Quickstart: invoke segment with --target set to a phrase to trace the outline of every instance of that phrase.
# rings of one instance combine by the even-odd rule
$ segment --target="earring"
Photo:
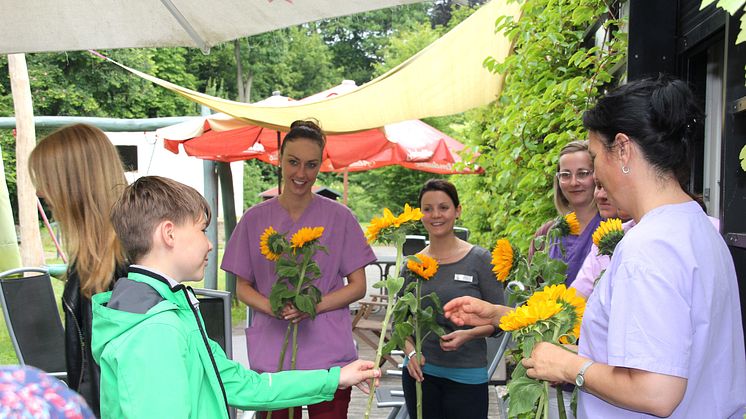
[[[622,169],[622,173],[627,174],[631,173],[630,172],[630,168],[626,166],[622,166],[621,171]]]

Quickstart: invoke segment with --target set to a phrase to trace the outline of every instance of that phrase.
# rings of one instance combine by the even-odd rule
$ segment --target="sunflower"
[[[414,256],[420,260],[420,264],[413,259],[409,259],[407,262],[407,268],[414,273],[420,277],[425,280],[431,279],[436,273],[439,267],[437,261],[433,258],[421,253]]]
[[[580,235],[580,225],[575,212],[571,212],[563,217],[567,223],[569,227],[569,234],[574,235]]]
[[[536,323],[550,318],[560,312],[563,308],[562,304],[555,302],[546,300],[542,300],[534,303],[521,306],[510,312],[502,317],[499,325],[502,330],[507,331],[514,331],[532,325]]]
[[[592,236],[594,244],[599,248],[599,255],[612,255],[615,248],[624,235],[621,220],[617,218],[611,218],[601,223]]]
[[[405,203],[404,210],[400,215],[396,217],[395,226],[398,227],[401,225],[411,221],[419,221],[423,217],[423,213],[421,212],[420,208],[413,208],[407,203]]]
[[[281,255],[278,253],[273,252],[271,247],[270,242],[274,236],[278,236],[280,235],[272,226],[268,226],[264,231],[260,237],[260,248],[261,254],[265,256],[268,260],[273,261],[278,261]]]
[[[491,262],[493,266],[492,270],[500,282],[504,282],[508,277],[512,271],[517,259],[515,256],[515,252],[510,242],[506,239],[499,239],[496,244],[492,253],[492,260]]]
[[[376,241],[383,230],[392,227],[395,223],[397,219],[393,214],[388,208],[384,208],[382,217],[374,217],[367,228],[366,232],[366,236],[368,240],[368,243],[372,243]]]
[[[572,287],[568,288],[564,284],[550,285],[532,295],[527,302],[527,305],[538,304],[546,301],[560,303],[567,314],[568,312],[568,317],[572,322],[572,333],[577,340],[579,337],[581,324],[585,309],[586,303],[585,299],[581,296],[577,294],[576,289]],[[568,343],[567,338],[563,337],[559,340],[563,343]]]
[[[297,249],[301,248],[307,244],[312,242],[318,239],[322,236],[324,229],[323,227],[303,227],[296,232],[291,238],[291,244],[293,249]]]

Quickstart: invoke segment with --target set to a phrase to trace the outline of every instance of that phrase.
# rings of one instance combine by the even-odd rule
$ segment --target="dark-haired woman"
[[[445,330],[446,334],[440,337],[431,333],[423,340],[421,364],[417,363],[413,341],[407,341],[405,351],[408,355],[402,377],[405,398],[410,417],[416,417],[415,381],[422,381],[423,395],[423,417],[436,419],[459,418],[486,418],[488,413],[488,381],[485,337],[492,335],[496,330],[494,326],[458,327],[439,314],[436,320]],[[433,179],[426,182],[419,194],[419,204],[423,213],[421,221],[428,233],[430,244],[421,252],[437,260],[439,267],[434,277],[422,283],[422,294],[426,295],[435,292],[443,304],[459,296],[471,296],[496,304],[505,304],[502,286],[491,271],[491,256],[488,250],[459,239],[454,233],[454,224],[462,212],[456,188],[449,181]],[[431,302],[426,298],[423,303],[426,308]],[[405,274],[407,282],[412,279]]]
[[[246,330],[248,352],[251,368],[261,372],[277,372],[280,352],[288,322],[299,322],[296,370],[326,369],[336,366],[343,366],[357,359],[357,354],[353,340],[349,304],[363,297],[366,292],[365,266],[377,260],[356,219],[348,208],[336,202],[311,192],[320,168],[325,144],[325,135],[315,123],[307,121],[295,121],[283,141],[280,151],[280,162],[283,180],[283,190],[279,196],[256,205],[246,211],[226,247],[221,268],[238,275],[237,292],[239,299],[251,307],[255,314],[252,325]],[[301,228],[321,226],[325,228],[320,243],[328,249],[328,253],[320,252],[314,257],[321,270],[321,277],[314,283],[324,295],[317,307],[317,316],[313,321],[290,305],[278,317],[272,312],[268,297],[276,279],[274,263],[267,260],[260,252],[260,235],[269,226],[282,233],[291,235]],[[351,389],[337,391],[333,400],[308,407],[312,419],[329,419],[346,418]],[[287,418],[289,413],[285,410],[272,413],[275,419]],[[289,355],[282,369],[290,369]],[[294,417],[301,418],[301,409],[295,409]]]
[[[631,82],[610,93],[584,114],[583,121],[589,132],[591,153],[594,157],[595,175],[604,186],[613,205],[631,214],[637,225],[627,233],[617,247],[610,265],[589,298],[583,321],[578,355],[549,344],[540,343],[523,363],[529,376],[556,382],[576,383],[581,389],[578,402],[578,417],[585,418],[672,417],[677,418],[743,418],[746,401],[746,360],[737,281],[732,258],[723,240],[700,207],[681,187],[677,178],[687,171],[687,145],[691,138],[692,127],[699,118],[690,90],[683,81],[662,76]]]

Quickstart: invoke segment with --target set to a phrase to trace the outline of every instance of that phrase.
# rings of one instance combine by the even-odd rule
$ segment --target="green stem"
[[[393,309],[395,295],[389,295],[387,301],[386,309],[377,347],[374,367],[378,368],[381,362],[383,356],[382,351],[385,344],[385,339]],[[394,269],[395,275],[399,275],[401,267],[403,250],[403,238],[398,238],[395,243],[397,250],[395,267]],[[371,379],[369,387],[370,389],[367,406],[364,415],[364,419],[369,419],[375,393],[375,379]]]
[[[546,395],[543,391],[540,395],[540,396],[536,412],[535,411],[534,419],[540,419],[542,415],[544,410],[544,406],[547,402],[546,397]]]
[[[280,357],[277,370],[278,372],[283,370],[284,362],[289,340],[289,336],[291,329],[291,323],[289,323],[285,333],[283,342],[281,350]],[[272,411],[269,411],[266,417],[268,419],[272,419]]]
[[[543,408],[544,414],[543,418],[548,419],[549,417],[549,405],[548,401],[549,387],[549,383],[546,381],[543,382],[544,389],[543,391],[545,399],[544,410]]]
[[[557,397],[558,407],[559,419],[567,419],[567,416],[563,399],[563,393],[561,385],[556,387]]]
[[[417,296],[416,301],[416,309],[414,314],[415,332],[415,340],[416,358],[417,365],[421,367],[421,349],[422,339],[419,321],[419,316],[421,296],[421,281],[418,277],[416,280],[416,292]],[[416,397],[417,419],[422,419],[422,386],[420,381],[416,381]]]
[[[291,370],[295,370],[297,355],[298,348],[297,339],[298,327],[298,323],[292,323],[288,325],[288,332],[290,329],[291,324],[292,326],[293,333],[292,340]],[[295,298],[299,295],[305,278],[305,274],[310,258],[303,254],[303,260],[302,265],[298,280],[295,291]],[[294,418],[294,407],[290,407],[288,416],[290,419]],[[286,339],[287,341],[287,334]]]

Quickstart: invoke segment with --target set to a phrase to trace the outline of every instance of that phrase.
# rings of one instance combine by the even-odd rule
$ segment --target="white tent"
[[[22,0],[0,0],[0,8],[3,12],[0,25],[0,54],[9,53],[143,47],[162,47],[177,46],[198,47],[206,52],[214,45],[235,39],[325,18],[341,16],[398,5],[418,2],[418,0],[163,0]]]

